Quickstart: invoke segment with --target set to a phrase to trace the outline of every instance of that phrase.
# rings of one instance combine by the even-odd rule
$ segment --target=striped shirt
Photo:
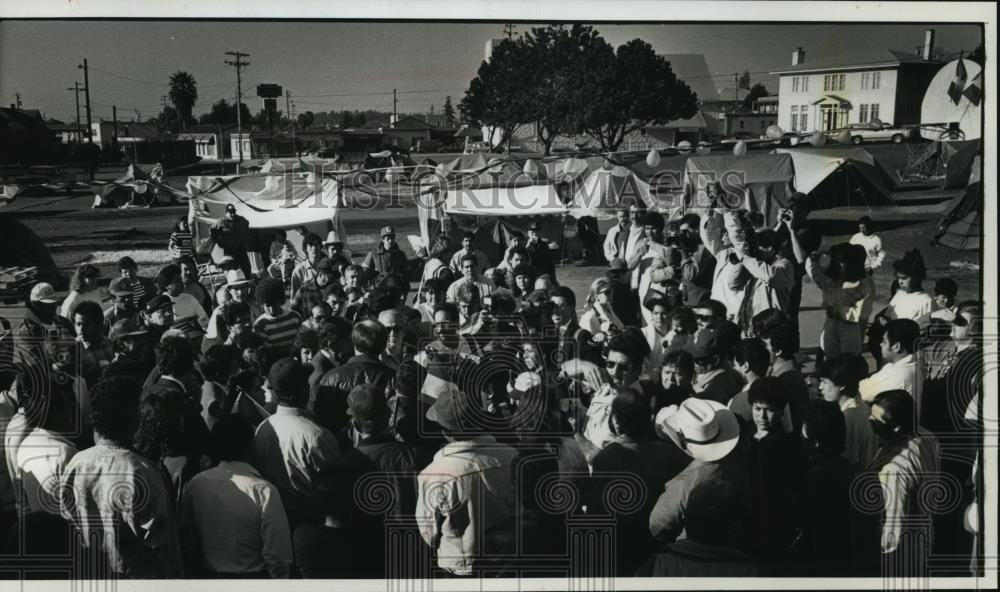
[[[183,232],[175,231],[170,235],[168,246],[168,250],[177,257],[191,256],[193,253],[193,236],[191,232]]]
[[[302,319],[293,311],[286,311],[278,316],[272,317],[266,312],[258,317],[254,324],[254,331],[261,335],[268,346],[290,347],[294,343]]]

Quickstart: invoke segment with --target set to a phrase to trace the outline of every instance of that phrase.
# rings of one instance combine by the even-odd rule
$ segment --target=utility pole
[[[113,139],[114,145],[117,149],[119,143],[118,136],[118,129],[117,110],[116,105],[112,105],[113,113],[113,120],[114,130]]]
[[[22,105],[21,96],[19,92],[15,92],[16,103],[15,104],[17,109],[21,109]]]
[[[397,103],[397,89],[393,88],[393,122],[391,127],[395,127],[397,120],[398,122]]]
[[[226,55],[233,56],[234,60],[225,60],[225,64],[236,67],[237,79],[237,101],[236,108],[238,132],[239,154],[239,163],[241,164],[243,160],[243,142],[242,133],[241,110],[242,97],[241,84],[241,69],[250,63],[242,58],[250,57],[248,53],[232,51],[226,51]]]
[[[76,111],[76,120],[75,118],[77,137],[77,143],[82,142],[82,131],[80,125],[80,116],[79,93],[81,89],[79,87],[79,82],[74,82],[74,88],[67,88],[67,90],[74,92]]]
[[[84,72],[85,95],[86,107],[87,133],[88,143],[92,145],[93,143],[92,120],[92,115],[90,94],[89,81],[89,68],[87,59],[85,58],[82,65],[78,65],[78,69],[82,69]]]
[[[286,114],[290,121],[291,125],[292,144],[293,150],[297,157],[299,154],[297,148],[295,132],[296,131],[297,123],[294,115],[291,109],[292,104],[290,91],[286,89],[285,99],[286,97]]]
[[[513,37],[516,26],[512,23],[504,24],[502,30],[504,35],[506,35],[509,40]]]

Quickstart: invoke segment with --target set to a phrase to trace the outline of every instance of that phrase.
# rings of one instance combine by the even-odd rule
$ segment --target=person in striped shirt
[[[281,281],[273,278],[265,278],[258,283],[255,292],[255,299],[264,306],[264,312],[254,322],[253,327],[255,332],[261,335],[268,346],[290,349],[295,340],[301,321],[300,316],[293,311],[286,311],[283,306],[286,300],[284,287]]]
[[[183,215],[177,219],[174,229],[168,241],[168,251],[177,259],[193,255],[193,236],[188,223],[187,217]]]
[[[133,303],[140,303],[156,295],[158,292],[153,282],[149,279],[138,275],[138,266],[134,260],[128,256],[122,256],[118,262],[118,267],[127,289],[132,293]]]

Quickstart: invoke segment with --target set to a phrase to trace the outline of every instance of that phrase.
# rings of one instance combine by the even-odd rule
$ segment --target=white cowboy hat
[[[339,243],[343,244],[343,242],[340,238],[336,230],[332,230],[328,232],[326,239],[323,243],[324,246]]]
[[[225,287],[235,287],[247,284],[249,283],[249,281],[244,273],[242,269],[235,269],[227,271],[226,276],[227,282]]]
[[[667,436],[671,440],[682,450],[694,459],[709,462],[717,461],[727,456],[737,445],[740,433],[739,423],[734,413],[720,403],[708,399],[688,398],[679,406],[670,406],[662,409],[656,415],[655,426],[658,434]]]

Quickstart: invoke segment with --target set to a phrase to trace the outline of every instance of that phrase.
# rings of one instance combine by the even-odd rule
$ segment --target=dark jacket
[[[667,545],[662,552],[655,555],[644,563],[634,575],[641,577],[755,577],[759,575],[757,567],[753,561],[735,548],[705,544],[688,539],[683,539]]]
[[[531,258],[531,265],[539,275],[549,274],[554,280],[556,271],[552,258],[549,242],[544,239],[539,239],[537,242],[533,242],[525,246]]]
[[[316,395],[312,410],[315,414],[319,424],[336,434],[348,425],[347,406],[347,395],[356,386],[368,384],[376,385],[379,389],[384,389],[393,375],[392,370],[371,356],[361,354],[354,356],[343,365],[326,373],[320,381],[316,391]]]
[[[235,215],[231,221],[224,217],[219,220],[210,230],[211,237],[215,243],[224,249],[229,250],[245,250],[248,248],[249,236],[249,223],[245,217]]]
[[[166,399],[174,398],[180,401],[183,417],[183,426],[185,450],[181,451],[173,451],[175,456],[186,456],[196,464],[200,456],[209,452],[209,432],[204,420],[201,415],[201,392],[190,393],[174,381],[167,378],[161,377],[150,386],[143,389],[140,398],[140,402],[153,395],[159,395]]]
[[[376,248],[371,251],[363,262],[364,266],[372,269],[379,275],[396,273],[403,274],[405,278],[408,270],[408,261],[406,256],[398,246],[394,244],[393,248],[386,250],[383,245],[379,244]]]
[[[300,286],[294,295],[290,308],[304,318],[308,319],[314,306],[323,302],[323,294],[321,289],[314,278],[305,283]]]
[[[357,496],[376,487],[390,487],[395,502],[385,513],[397,518],[412,517],[416,504],[416,476],[428,459],[421,460],[415,447],[396,440],[390,432],[370,436],[360,441],[357,446],[338,457],[330,470],[334,478],[332,482],[339,484],[340,507],[344,509],[346,515],[339,517],[346,521],[370,522],[374,518],[381,520],[384,514],[372,514],[373,508]],[[364,479],[365,485],[358,486]]]

